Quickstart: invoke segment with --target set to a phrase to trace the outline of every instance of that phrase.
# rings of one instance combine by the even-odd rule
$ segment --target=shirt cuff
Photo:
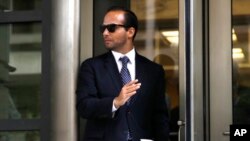
[[[117,109],[114,104],[114,100],[113,102],[112,108],[112,112],[116,112],[117,110]]]

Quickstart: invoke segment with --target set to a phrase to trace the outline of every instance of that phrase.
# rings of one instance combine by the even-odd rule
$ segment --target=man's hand
[[[133,80],[128,83],[122,87],[122,88],[119,94],[114,100],[114,105],[116,109],[117,107],[117,109],[121,106],[125,104],[130,98],[132,96],[136,94],[136,90],[138,90],[140,88],[141,84],[140,82],[139,84],[137,79],[135,80]]]

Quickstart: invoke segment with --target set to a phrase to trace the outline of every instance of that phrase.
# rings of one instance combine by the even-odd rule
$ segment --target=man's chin
[[[111,50],[113,49],[113,47],[107,46],[105,46],[106,49]]]

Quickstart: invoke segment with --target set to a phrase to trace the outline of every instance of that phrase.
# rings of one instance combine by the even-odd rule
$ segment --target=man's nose
[[[103,35],[108,35],[109,33],[109,32],[106,27],[103,32]]]

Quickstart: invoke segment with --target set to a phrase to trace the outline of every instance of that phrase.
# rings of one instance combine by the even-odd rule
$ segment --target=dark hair
[[[138,21],[137,17],[134,12],[131,11],[131,10],[124,8],[126,7],[118,6],[113,6],[111,7],[107,10],[106,15],[108,12],[115,11],[123,11],[125,13],[124,16],[125,20],[123,24],[127,27],[127,28],[132,27],[135,29],[135,33],[133,37],[133,41],[135,37],[138,30]]]

